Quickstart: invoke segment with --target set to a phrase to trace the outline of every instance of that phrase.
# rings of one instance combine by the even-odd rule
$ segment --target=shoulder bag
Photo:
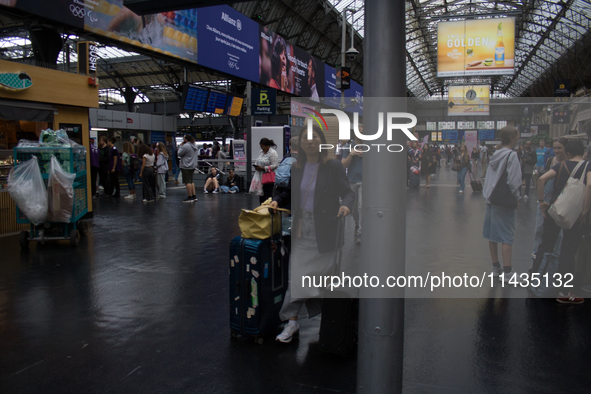
[[[506,161],[505,168],[500,178],[494,188],[489,198],[491,204],[496,205],[503,207],[510,208],[518,208],[518,202],[513,195],[507,183],[508,175],[508,161],[511,154],[512,153],[508,153]]]
[[[587,171],[588,162],[581,161],[572,172],[566,184],[561,193],[549,209],[548,212],[555,221],[558,226],[564,229],[571,229],[580,216],[583,210],[585,191],[586,186],[584,182]],[[586,163],[580,179],[576,179],[574,176],[583,163]]]

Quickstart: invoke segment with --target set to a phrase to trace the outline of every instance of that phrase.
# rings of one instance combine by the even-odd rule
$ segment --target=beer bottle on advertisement
[[[495,48],[495,66],[500,66],[504,65],[505,49],[503,40],[502,23],[502,22],[498,24],[497,35],[497,40]]]

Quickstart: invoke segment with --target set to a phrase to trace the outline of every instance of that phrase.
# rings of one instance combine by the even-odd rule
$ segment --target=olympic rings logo
[[[86,15],[86,10],[83,8],[76,6],[73,4],[71,4],[69,8],[73,15],[77,17],[82,18]]]

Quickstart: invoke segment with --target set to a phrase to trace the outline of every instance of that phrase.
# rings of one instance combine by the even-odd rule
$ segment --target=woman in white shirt
[[[260,141],[260,146],[261,150],[254,166],[255,169],[263,179],[263,194],[260,198],[260,202],[261,204],[269,198],[273,197],[274,178],[272,176],[273,182],[264,183],[266,179],[263,175],[266,173],[274,173],[279,164],[278,155],[274,148],[277,147],[275,143],[267,138],[262,138]]]
[[[140,172],[140,177],[142,180],[143,202],[153,202],[154,200],[153,190],[154,178],[154,165],[155,157],[150,147],[144,144],[139,147],[138,156],[142,157],[142,166]]]

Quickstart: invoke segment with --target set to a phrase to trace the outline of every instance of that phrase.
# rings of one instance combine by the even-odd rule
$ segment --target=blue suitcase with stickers
[[[237,236],[230,242],[229,292],[230,296],[230,324],[232,337],[254,337],[257,343],[262,344],[264,335],[274,331],[281,323],[279,316],[288,284],[288,277],[289,247],[280,233],[269,239],[262,240],[252,239],[247,239]]]

